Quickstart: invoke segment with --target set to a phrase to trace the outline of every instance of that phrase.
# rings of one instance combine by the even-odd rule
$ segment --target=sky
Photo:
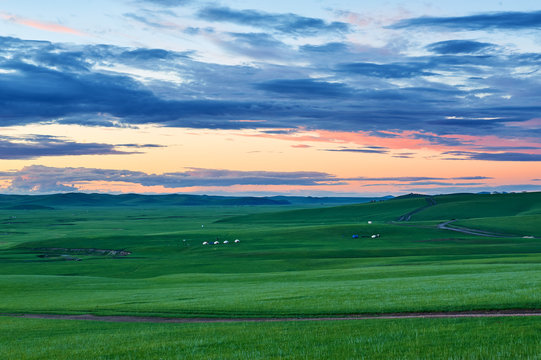
[[[230,195],[374,196],[403,194],[499,191],[541,191],[541,7],[531,0],[497,1],[401,1],[305,0],[289,1],[97,0],[82,2],[64,1],[0,0],[0,193],[37,194],[76,191],[114,193],[184,193]]]

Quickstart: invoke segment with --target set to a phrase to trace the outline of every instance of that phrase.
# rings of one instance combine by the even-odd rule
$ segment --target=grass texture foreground
[[[541,324],[538,319],[528,318],[370,320],[361,321],[258,323],[202,324],[173,324],[105,323],[78,321],[0,318],[0,330],[4,334],[0,343],[0,357],[5,359],[218,359],[429,359],[539,359],[541,352]]]

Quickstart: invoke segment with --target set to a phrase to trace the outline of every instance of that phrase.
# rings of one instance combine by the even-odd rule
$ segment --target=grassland
[[[534,193],[493,194],[456,194],[439,196],[435,197],[437,205],[431,208],[430,211],[423,211],[413,216],[411,220],[440,220],[456,218],[459,219],[482,218],[501,217],[512,217],[524,215],[537,215],[541,214],[541,191]]]
[[[107,323],[77,321],[0,318],[0,358],[5,359],[54,359],[58,360],[87,359],[420,359],[538,359],[541,352],[541,324],[538,319],[526,318],[454,319],[418,319],[316,322],[185,324]]]
[[[456,225],[501,233],[504,234],[519,236],[528,236],[541,237],[541,214],[537,214],[535,215],[531,215],[507,217],[477,218],[463,220],[456,222]]]
[[[425,198],[413,197],[363,204],[321,208],[305,205],[240,206],[98,207],[94,206],[28,210],[0,210],[0,286],[2,290],[1,313],[47,313],[150,316],[273,317],[299,316],[310,317],[366,313],[452,311],[541,308],[541,239],[523,236],[540,234],[541,193],[485,195],[450,195],[433,197],[435,205],[427,207]],[[377,352],[396,358],[435,357],[438,344],[448,351],[446,358],[463,358],[470,353],[472,358],[502,357],[512,353],[532,358],[539,354],[539,327],[534,319],[372,320],[358,324],[347,322],[291,324],[115,324],[0,318],[0,327],[11,329],[6,346],[0,346],[0,357],[9,358],[77,357],[98,358],[145,358],[144,354],[165,354],[163,358],[182,358],[181,353],[196,358],[210,358],[218,351],[227,358],[307,358],[326,358],[330,352],[344,355],[336,358],[377,358]],[[510,234],[502,237],[479,237],[436,228],[437,223],[458,218],[457,225]],[[75,331],[71,341],[77,349],[62,348],[59,338],[38,329],[46,328],[63,335]],[[91,346],[97,343],[113,347],[115,336],[125,337],[125,350]],[[424,207],[407,222],[394,222],[399,216]],[[124,250],[130,255],[120,256],[97,250]],[[503,339],[506,331],[517,333],[516,342]],[[240,238],[240,244],[222,244]],[[221,245],[201,245],[218,240]],[[46,354],[37,350],[42,344]],[[286,343],[284,337],[296,339]]]

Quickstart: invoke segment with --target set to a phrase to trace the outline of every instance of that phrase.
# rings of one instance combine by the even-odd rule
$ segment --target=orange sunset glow
[[[148,0],[106,6],[112,21],[102,19],[96,6],[61,17],[63,9],[36,11],[28,6],[9,5],[0,14],[0,21],[10,35],[2,38],[0,69],[3,105],[0,110],[0,190],[8,194],[42,194],[59,192],[236,194],[243,195],[273,195],[296,194],[317,196],[398,195],[405,193],[494,192],[536,191],[541,189],[541,118],[538,105],[540,77],[536,55],[541,49],[524,22],[497,23],[499,11],[487,2],[475,5],[486,26],[471,22],[470,14],[449,3],[434,9],[413,1],[407,9],[392,2],[386,5],[341,4],[342,8],[324,9],[301,2],[285,10],[283,2],[252,9],[233,6],[216,7],[181,1]],[[441,16],[445,13],[457,13],[457,19]],[[471,24],[464,30],[454,22]]]

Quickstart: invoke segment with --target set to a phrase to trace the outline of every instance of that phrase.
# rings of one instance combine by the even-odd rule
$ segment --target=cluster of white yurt
[[[202,245],[213,245],[226,244],[226,245],[230,243],[230,241],[226,240],[224,240],[221,244],[220,241],[216,240],[217,241],[209,241],[211,242],[206,241],[202,242]],[[239,239],[236,239],[232,242],[236,244],[240,243],[240,241]]]

